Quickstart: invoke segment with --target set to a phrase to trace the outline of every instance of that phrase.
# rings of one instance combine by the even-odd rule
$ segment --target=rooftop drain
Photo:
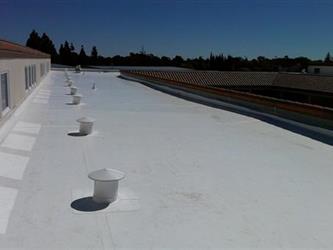
[[[70,89],[70,95],[74,95],[78,92],[77,91],[78,88],[74,86],[71,86]]]
[[[90,179],[94,180],[94,186],[93,201],[94,201],[98,203],[111,203],[117,200],[118,192],[118,187],[119,181],[123,179],[125,175],[123,172],[113,169],[104,168],[104,169],[99,170],[91,172],[88,176]]]
[[[72,104],[76,105],[80,104],[81,100],[83,96],[79,94],[75,94],[77,95],[73,95],[73,99]]]
[[[92,130],[93,124],[95,120],[95,119],[87,117],[82,117],[77,120],[80,124],[79,134],[82,135],[88,135],[92,133]]]

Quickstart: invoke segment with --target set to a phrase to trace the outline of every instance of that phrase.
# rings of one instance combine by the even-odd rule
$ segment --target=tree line
[[[306,57],[289,58],[288,56],[283,57],[269,58],[261,56],[253,59],[249,59],[245,57],[234,57],[230,55],[218,54],[211,53],[207,58],[200,57],[194,58],[184,58],[178,55],[172,58],[165,56],[160,57],[147,52],[143,49],[136,53],[132,52],[127,56],[116,55],[112,57],[106,57],[99,54],[96,46],[93,46],[89,54],[87,54],[82,44],[78,53],[73,44],[67,41],[61,44],[58,51],[53,42],[45,32],[41,36],[34,29],[30,34],[26,42],[26,46],[33,48],[51,55],[51,62],[57,64],[61,64],[73,66],[79,65],[84,66],[89,66],[93,65],[100,66],[170,66],[190,68],[200,70],[238,71],[283,71],[300,72],[305,69],[311,64],[333,65],[333,60],[329,52],[323,60],[312,60]]]
[[[53,42],[45,32],[41,36],[34,29],[30,34],[26,42],[26,46],[43,52],[51,55],[51,61],[52,63],[68,65],[72,66],[79,65],[97,65],[101,64],[97,49],[94,45],[89,56],[88,56],[85,51],[82,45],[79,53],[77,53],[73,44],[66,41],[60,45],[58,52]]]

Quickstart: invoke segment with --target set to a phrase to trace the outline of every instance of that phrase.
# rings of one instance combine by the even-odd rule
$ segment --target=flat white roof
[[[249,117],[183,100],[149,88],[138,83],[117,78],[118,73],[69,73],[83,98],[81,106],[67,105],[71,100],[68,88],[64,87],[64,72],[51,72],[36,91],[0,130],[1,139],[0,146],[0,248],[41,249],[58,249],[185,248],[333,248],[333,195],[333,147]],[[89,172],[107,167],[120,170],[126,174],[126,178],[120,182],[119,201],[98,211],[84,212],[85,198],[92,195],[93,183],[88,177]],[[77,119],[83,116],[95,117],[94,134],[84,137],[67,136],[78,129]],[[93,81],[98,89],[91,90]]]

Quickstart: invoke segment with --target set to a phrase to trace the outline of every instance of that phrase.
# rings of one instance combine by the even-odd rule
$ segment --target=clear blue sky
[[[264,0],[260,1],[242,0],[221,1],[167,0],[127,0],[117,1],[107,0],[103,1],[93,0],[86,1],[80,0],[0,0],[0,37],[24,44],[31,29],[36,29],[39,33],[46,32],[55,43],[57,47],[66,39],[73,42],[77,49],[82,44],[86,47],[86,52],[90,53],[91,46],[96,45],[100,53],[106,56],[112,56],[117,54],[126,55],[131,51],[137,52],[143,44],[148,53],[171,56],[178,54],[187,57],[208,56],[210,52],[229,54],[236,56],[256,57],[260,55],[270,57],[288,55],[292,57],[303,55],[314,59],[323,58],[327,52],[333,52],[333,1],[318,1],[298,0],[280,1]]]

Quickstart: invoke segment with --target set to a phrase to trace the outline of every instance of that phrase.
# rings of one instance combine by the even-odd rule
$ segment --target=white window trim
[[[0,82],[1,80],[1,75],[3,74],[7,74],[7,83],[8,105],[2,112],[1,110],[1,115],[2,117],[6,115],[10,110],[11,104],[11,95],[10,82],[9,71],[7,70],[3,71],[0,71]],[[0,100],[2,96],[1,93],[1,87],[0,89]],[[1,85],[1,81],[0,83]]]

